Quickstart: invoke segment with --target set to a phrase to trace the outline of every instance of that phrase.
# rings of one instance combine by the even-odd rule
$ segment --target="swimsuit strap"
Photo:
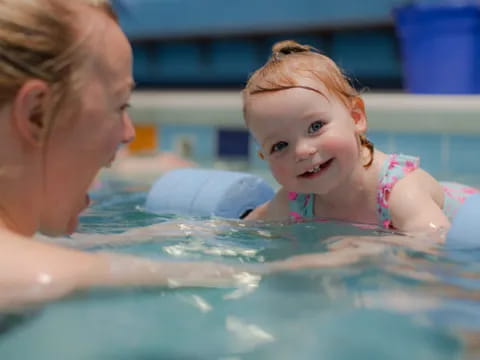
[[[380,225],[386,228],[391,228],[391,216],[389,210],[389,206],[388,202],[390,193],[397,182],[403,178],[411,172],[419,167],[419,158],[402,154],[390,154],[382,166],[382,168],[379,174],[379,180],[377,192],[377,213]]]
[[[314,218],[313,204],[314,206],[314,194],[302,194],[294,192],[288,192],[289,207],[290,211],[289,216],[296,220],[301,220],[304,218]]]

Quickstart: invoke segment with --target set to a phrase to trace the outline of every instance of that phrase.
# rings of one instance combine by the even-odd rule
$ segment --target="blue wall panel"
[[[213,41],[211,45],[211,66],[213,76],[222,76],[224,80],[230,80],[239,81],[246,80],[249,73],[253,72],[257,68],[262,65],[262,61],[258,55],[256,45],[253,41],[245,40],[233,40],[221,40]]]
[[[373,144],[375,148],[383,152],[389,153],[395,151],[393,139],[392,140],[393,136],[392,134],[388,132],[378,131],[368,131],[367,136],[367,137]]]
[[[431,172],[433,174],[444,174],[446,170],[446,164],[443,164],[441,155],[442,151],[441,147],[443,138],[441,134],[397,134],[394,136],[395,148],[395,152],[397,152],[420,157],[420,166],[427,171]]]
[[[401,76],[401,67],[396,48],[396,41],[395,37],[392,33],[368,31],[358,31],[354,32],[346,32],[334,33],[332,43],[331,56],[344,71],[356,77],[371,77],[380,78]]]
[[[479,162],[478,157],[480,146],[480,137],[476,136],[469,136],[451,135],[449,143],[449,169],[452,174],[464,173],[473,174],[480,174],[480,160]]]
[[[249,156],[249,134],[247,130],[244,129],[220,128],[217,131],[217,156],[220,158],[228,158],[243,159],[248,160]]]
[[[162,44],[158,45],[156,51],[156,57],[157,61],[154,70],[154,74],[155,78],[164,81],[188,82],[197,79],[208,79],[205,73],[205,67],[202,61],[200,44],[193,42],[175,42],[177,43]]]
[[[391,10],[393,6],[405,3],[405,0],[299,0],[295,1],[287,0],[245,0],[241,1],[205,0],[121,0],[122,6],[117,6],[120,16],[120,21],[127,33],[132,39],[149,37],[166,38],[192,36],[209,36],[227,33],[261,32],[267,30],[277,30],[284,31],[309,27],[328,26],[336,26],[340,24],[378,22],[391,21]]]
[[[401,4],[405,0],[322,0],[299,0],[295,2],[288,0],[245,0],[241,2],[231,2],[220,0],[123,0],[124,7],[119,11],[120,21],[134,45],[134,74],[139,85],[199,85],[203,86],[228,85],[242,86],[250,74],[264,63],[270,55],[272,45],[277,41],[288,39],[312,45],[338,62],[348,75],[359,80],[362,85],[400,87],[401,69],[393,26],[383,31],[369,31],[361,30],[365,24],[392,23],[391,11],[393,6]],[[337,31],[345,25],[354,26],[362,31]],[[331,32],[318,32],[327,29]]]
[[[133,71],[136,82],[141,83],[139,84],[149,82],[152,78],[152,62],[149,56],[148,50],[145,45],[139,44],[133,44],[133,59],[134,57]]]

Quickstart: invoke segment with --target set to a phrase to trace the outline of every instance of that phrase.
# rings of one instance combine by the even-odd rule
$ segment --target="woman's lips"
[[[325,162],[312,168],[314,170],[312,171],[307,171],[299,175],[298,177],[305,178],[311,178],[316,177],[323,173],[326,169],[328,169],[332,162],[333,162],[334,158],[331,158]]]

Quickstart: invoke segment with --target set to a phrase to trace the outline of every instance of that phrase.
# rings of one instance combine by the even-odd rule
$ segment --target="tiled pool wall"
[[[455,180],[480,183],[480,96],[466,96],[460,97],[376,94],[365,95],[369,127],[368,136],[378,149],[387,152],[399,152],[420,156],[422,167],[443,180]],[[245,129],[242,118],[240,98],[238,92],[200,92],[196,93],[180,92],[168,92],[152,93],[145,92],[134,94],[132,116],[137,126],[150,128],[156,138],[155,150],[176,152],[206,166],[231,165],[231,167],[246,170],[266,169],[266,163],[257,156],[256,144]]]
[[[267,1],[249,0],[233,3],[222,0],[170,0],[163,1],[138,0],[124,2],[129,4],[118,8],[121,25],[132,43],[134,58],[134,73],[136,81],[140,86],[169,87],[203,86],[207,87],[243,84],[250,74],[267,60],[271,53],[271,47],[276,41],[288,39],[311,45],[335,60],[347,74],[352,75],[365,86],[400,88],[402,76],[400,53],[392,13],[393,9],[403,4],[406,0],[371,0],[367,1],[349,0],[336,1],[286,0]],[[195,15],[185,17],[186,13]]]
[[[133,42],[134,62],[134,73],[136,81],[140,86],[192,86],[204,84],[204,86],[243,84],[250,74],[264,64],[270,55],[272,45],[278,41],[288,39],[313,46],[331,57],[349,75],[355,74],[354,78],[363,84],[377,87],[400,88],[402,75],[395,33],[392,27],[372,30],[364,29],[360,31],[329,32],[321,34],[282,34],[253,39],[247,38],[210,39],[209,41],[188,40],[161,42]]]

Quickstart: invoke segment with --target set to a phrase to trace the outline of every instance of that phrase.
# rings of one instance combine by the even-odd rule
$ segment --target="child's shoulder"
[[[419,159],[420,158],[401,154],[402,160],[393,165],[398,168],[397,178],[392,188],[392,192],[390,200],[393,203],[404,198],[409,195],[412,197],[417,197],[421,198],[425,196],[434,200],[434,202],[441,206],[443,202],[443,186],[432,175],[419,166]]]
[[[289,193],[285,188],[280,188],[277,192],[274,197],[270,202],[267,209],[266,214],[266,220],[282,220],[286,219],[289,215]]]
[[[283,188],[279,189],[273,198],[273,199],[267,202],[253,210],[245,219],[248,220],[270,220],[274,221],[279,220],[285,220],[289,215],[289,192]]]
[[[401,153],[382,154],[383,161],[382,159],[379,172],[379,179],[380,183],[392,190],[394,185],[396,186],[402,184],[402,186],[417,186],[422,189],[440,188],[441,186],[439,182],[431,175],[420,167],[420,158],[416,156],[408,155]]]

